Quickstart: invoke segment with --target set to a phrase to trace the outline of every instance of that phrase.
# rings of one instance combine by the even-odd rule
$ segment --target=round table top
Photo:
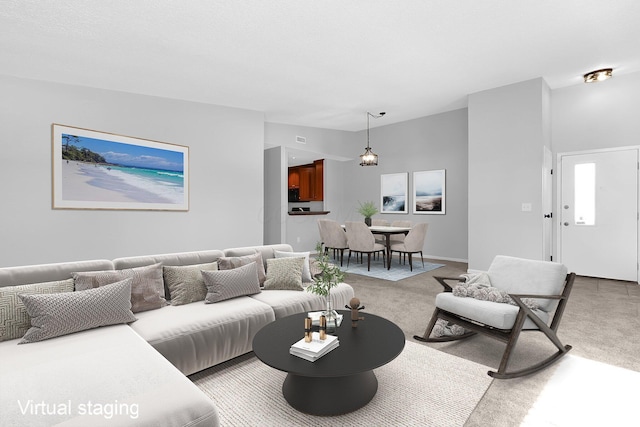
[[[339,346],[312,363],[289,353],[290,346],[304,337],[304,319],[308,313],[300,313],[279,319],[263,327],[253,338],[253,351],[262,362],[276,369],[297,375],[313,377],[334,377],[351,375],[372,370],[389,362],[401,353],[405,344],[404,332],[391,321],[360,310],[359,315],[365,319],[358,322],[357,328],[351,327],[350,311],[340,310],[344,317],[341,325],[332,335],[338,335]]]

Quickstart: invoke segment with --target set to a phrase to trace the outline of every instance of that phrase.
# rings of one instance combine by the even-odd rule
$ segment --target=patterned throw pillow
[[[207,293],[207,289],[201,271],[218,271],[217,262],[183,266],[164,266],[163,271],[164,281],[169,291],[171,301],[171,305],[181,305],[204,300]]]
[[[51,294],[45,294],[19,295],[31,319],[31,327],[18,344],[31,343],[102,326],[132,322],[137,320],[130,309],[131,305],[130,299],[132,278],[94,289],[82,291]]]
[[[80,291],[103,286],[129,278],[133,279],[131,283],[131,299],[132,309],[133,313],[160,308],[166,305],[164,294],[163,271],[161,262],[150,266],[138,267],[129,269],[100,271],[76,273],[72,274],[75,280],[75,290]]]
[[[290,258],[285,258],[267,259],[267,278],[264,287],[265,290],[303,290],[302,283],[302,276],[303,266],[306,258],[302,257]]]
[[[24,305],[17,294],[47,294],[67,292],[73,292],[74,288],[74,282],[72,278],[66,280],[24,285],[0,287],[0,342],[2,341],[20,338],[27,332],[31,325],[31,320]]]
[[[257,267],[257,271],[260,285],[262,286],[266,278],[266,275],[263,262],[262,255],[259,251],[255,254],[237,257],[222,257],[217,260],[219,270],[228,270],[237,268],[249,264],[247,263],[255,262]]]
[[[305,261],[303,266],[302,279],[303,282],[312,282],[313,280],[311,275],[309,262],[310,252],[289,252],[274,250],[275,258],[296,257],[304,257]]]
[[[207,294],[205,299],[205,303],[213,303],[245,295],[251,295],[261,292],[256,264],[252,262],[248,264],[231,270],[207,271],[202,271],[202,275],[207,288]]]

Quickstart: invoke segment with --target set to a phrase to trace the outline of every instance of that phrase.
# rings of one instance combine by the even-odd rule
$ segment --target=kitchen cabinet
[[[323,201],[323,183],[324,179],[323,172],[324,160],[317,160],[310,164],[302,165],[289,168],[288,189],[299,189],[299,201]]]

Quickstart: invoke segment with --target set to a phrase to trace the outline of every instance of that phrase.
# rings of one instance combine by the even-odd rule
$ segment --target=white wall
[[[499,254],[541,260],[543,252],[542,173],[543,159],[543,147],[549,143],[548,94],[549,88],[541,78],[472,94],[469,98],[469,270],[486,270],[495,256]],[[531,203],[531,212],[522,212],[522,203]]]
[[[6,266],[161,253],[261,244],[263,237],[263,152],[264,130],[263,114],[258,112],[110,91],[0,76],[0,142],[0,193],[2,197],[0,240],[0,266]],[[51,210],[51,123],[56,123],[189,146],[190,150],[190,210],[186,212]]]
[[[618,147],[636,145],[640,145],[640,72],[615,77],[603,82],[577,85],[555,90],[552,94],[552,136],[554,153]]]
[[[278,244],[284,241],[285,232],[284,227],[283,212],[286,208],[285,189],[286,184],[283,181],[284,170],[286,170],[286,157],[282,147],[275,147],[264,150],[264,221],[265,225],[264,230],[264,244]]]

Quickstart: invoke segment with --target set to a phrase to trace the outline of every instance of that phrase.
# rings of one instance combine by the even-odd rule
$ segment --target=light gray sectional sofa
[[[104,326],[18,346],[19,338],[0,342],[0,425],[55,425],[84,426],[88,425],[215,426],[219,424],[218,414],[214,403],[195,386],[186,376],[252,351],[252,339],[260,328],[278,318],[300,312],[324,309],[324,299],[309,292],[290,290],[263,290],[258,294],[240,296],[210,304],[198,301],[182,305],[166,305],[160,308],[133,313],[137,319],[133,323]],[[187,266],[214,262],[223,257],[239,257],[260,252],[265,263],[274,257],[274,251],[292,252],[290,245],[261,246],[122,258],[5,268],[0,268],[0,293],[3,287],[65,280],[71,278],[73,273],[136,268],[160,263],[164,266]],[[353,288],[344,282],[332,290],[333,307],[344,307],[353,296]],[[0,319],[10,314],[1,312],[9,305],[0,302]]]

